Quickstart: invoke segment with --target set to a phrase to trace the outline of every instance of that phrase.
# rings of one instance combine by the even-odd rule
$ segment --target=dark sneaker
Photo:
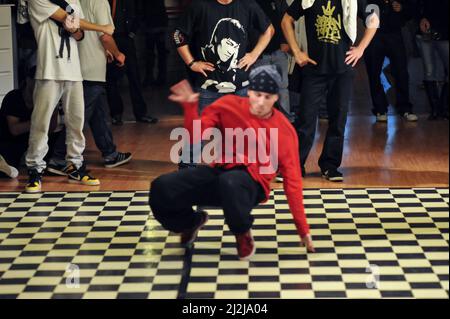
[[[249,231],[243,234],[237,235],[236,236],[237,247],[239,259],[242,260],[248,260],[255,254],[256,250],[256,248],[254,240],[250,230]]]
[[[4,173],[5,174],[9,177],[13,179],[17,178],[19,174],[17,169],[14,167],[9,165],[4,158],[0,155],[0,172]]]
[[[159,120],[156,118],[154,118],[150,116],[146,116],[138,118],[137,117],[136,121],[141,123],[154,124],[158,123]]]
[[[344,181],[343,176],[343,174],[336,169],[331,169],[324,172],[322,172],[322,177],[332,182],[342,182]]]
[[[200,211],[198,212],[201,216],[199,223],[191,229],[187,230],[185,230],[181,235],[181,244],[185,246],[189,246],[193,244],[193,243],[197,237],[198,233],[203,226],[208,222],[209,218],[208,214],[204,211]]]
[[[67,176],[67,167],[69,166],[53,163],[49,163],[47,166],[47,172],[54,175],[63,176]]]
[[[120,116],[116,116],[112,118],[112,125],[118,126],[122,126],[124,124]]]
[[[29,178],[28,183],[25,188],[25,192],[28,193],[37,193],[41,192],[42,183],[42,179],[41,175],[38,171],[33,169],[34,170],[29,170]]]
[[[76,168],[74,164],[70,163],[67,167],[66,169],[69,180],[69,182],[74,182],[82,184],[88,186],[96,186],[100,185],[100,181],[98,179],[94,178],[88,174],[84,165],[79,169]]]
[[[105,160],[104,162],[104,166],[107,168],[114,168],[125,164],[129,162],[132,158],[132,154],[130,153],[121,153],[119,152],[114,160]]]

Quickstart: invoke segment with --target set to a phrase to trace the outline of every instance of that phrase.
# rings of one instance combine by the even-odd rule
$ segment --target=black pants
[[[27,150],[28,146],[29,134],[24,134],[14,139],[12,141],[8,141],[0,142],[0,153],[4,158],[8,164],[16,168],[19,168],[21,159]]]
[[[128,79],[130,95],[133,107],[133,111],[136,118],[140,118],[147,115],[147,106],[144,99],[142,89],[140,78],[138,62],[134,40],[126,36],[118,36],[115,37],[119,50],[126,55],[126,59],[124,68],[121,68],[112,63],[108,65],[107,76],[107,93],[108,101],[112,117],[119,117],[123,114],[124,108],[123,101],[120,95],[118,83],[123,74],[124,70],[126,72]]]
[[[373,113],[387,113],[389,103],[380,78],[385,58],[386,57],[390,58],[392,74],[395,80],[396,94],[396,105],[397,111],[401,114],[412,111],[412,105],[409,98],[409,79],[407,58],[406,49],[404,43],[403,38],[401,33],[394,33],[390,34],[377,34],[365,52],[365,60],[369,81],[373,106]]]
[[[149,203],[154,216],[164,228],[175,233],[179,233],[196,225],[200,216],[194,212],[192,206],[214,206],[223,208],[226,223],[234,234],[241,234],[246,232],[252,227],[253,219],[251,212],[265,197],[263,189],[258,183],[254,181],[245,169],[241,168],[226,170],[204,166],[186,169],[158,177],[151,186]]]
[[[153,80],[153,76],[154,72],[155,62],[157,62],[157,73],[156,80],[163,82],[166,80],[167,66],[167,55],[168,53],[166,49],[166,32],[163,30],[158,32],[148,32],[146,35],[146,45],[147,55],[146,59],[147,63],[146,70],[146,79]]]
[[[323,96],[327,95],[327,110],[329,118],[329,125],[322,153],[319,161],[319,165],[323,171],[340,167],[342,159],[345,129],[349,105],[351,98],[354,73],[353,68],[341,74],[317,74],[310,70],[305,69],[303,76],[300,107],[297,119],[295,125],[299,138],[300,158],[303,169],[314,142],[317,125],[317,121],[320,107],[323,102]]]
[[[22,134],[21,136],[17,137],[10,141],[0,142],[0,153],[4,158],[8,164],[16,168],[20,167],[22,157],[24,156],[28,148],[29,134]],[[63,133],[64,132],[58,132],[56,133],[49,134],[49,141],[48,139],[49,150],[44,159],[47,162],[49,158],[53,153],[56,142]]]

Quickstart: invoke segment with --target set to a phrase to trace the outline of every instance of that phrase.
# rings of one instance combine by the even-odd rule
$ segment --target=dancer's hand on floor
[[[183,80],[170,88],[170,89],[172,93],[169,97],[169,100],[179,103],[190,103],[197,102],[199,98],[199,94],[194,92],[191,86],[187,80]]]
[[[315,253],[315,249],[313,243],[312,238],[310,234],[308,234],[302,238],[301,247],[306,247],[308,252],[313,253]]]

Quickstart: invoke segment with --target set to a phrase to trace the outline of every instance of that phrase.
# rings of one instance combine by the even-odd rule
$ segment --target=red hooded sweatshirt
[[[198,143],[200,136],[194,136],[194,120],[201,120],[201,133],[210,128],[218,128],[223,136],[222,145],[222,156],[211,165],[215,167],[221,167],[227,169],[232,169],[239,166],[245,166],[248,172],[264,189],[267,202],[271,191],[270,184],[278,172],[283,176],[285,191],[293,218],[299,234],[302,238],[309,233],[309,227],[304,210],[302,180],[299,156],[299,149],[297,133],[291,124],[283,114],[275,109],[272,116],[267,119],[261,119],[251,114],[250,109],[249,99],[232,95],[226,95],[207,107],[200,118],[198,111],[198,102],[182,104],[185,115],[185,128],[189,131],[192,143]],[[246,130],[251,128],[256,134],[257,143],[251,144],[250,140],[254,142],[255,137],[248,137],[246,147],[237,147],[237,142],[226,148],[225,136],[230,136],[230,129]],[[271,161],[266,157],[259,155],[255,157],[249,154],[259,154],[258,149],[262,146],[264,154],[274,154]],[[229,156],[225,158],[226,150],[228,150]],[[274,134],[275,130],[279,134]],[[248,145],[258,145],[253,147]]]

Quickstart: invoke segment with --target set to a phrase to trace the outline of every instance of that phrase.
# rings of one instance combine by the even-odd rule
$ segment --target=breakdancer
[[[199,231],[208,222],[208,215],[205,211],[195,212],[192,206],[217,206],[223,208],[226,223],[236,238],[238,255],[241,260],[247,260],[257,251],[251,230],[254,219],[250,212],[260,203],[268,200],[270,191],[270,183],[279,172],[284,178],[284,187],[296,227],[301,238],[301,246],[306,246],[309,252],[315,252],[303,205],[302,180],[298,151],[298,138],[295,130],[283,114],[274,108],[282,81],[281,75],[274,65],[264,65],[254,69],[250,74],[250,83],[248,97],[229,95],[224,96],[205,109],[200,117],[198,113],[198,98],[187,81],[182,81],[171,88],[172,94],[169,99],[180,104],[184,110],[185,127],[189,132],[193,143],[198,143],[200,136],[204,137],[214,130],[221,133],[219,154],[211,165],[183,170],[161,176],[152,183],[149,202],[154,216],[165,229],[181,234],[181,244],[188,246],[194,242]],[[244,132],[247,143],[237,145],[237,132]],[[202,135],[195,134],[195,126],[200,123]],[[270,156],[261,156],[265,151],[269,151]]]

